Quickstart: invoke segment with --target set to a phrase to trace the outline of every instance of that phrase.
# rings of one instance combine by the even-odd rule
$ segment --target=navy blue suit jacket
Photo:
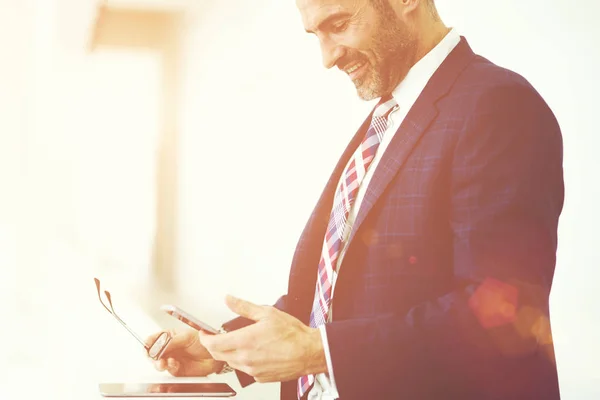
[[[463,38],[435,73],[397,131],[375,171],[355,223],[341,267],[333,300],[333,322],[326,327],[336,382],[341,400],[358,399],[459,400],[508,399],[512,400],[559,399],[558,381],[550,330],[548,299],[554,272],[557,241],[557,226],[563,203],[562,140],[559,125],[546,103],[524,78],[475,54]],[[302,234],[293,257],[287,295],[281,298],[277,306],[308,324],[321,248],[336,185],[344,166],[364,135],[369,115],[341,157]],[[296,381],[282,383],[281,399],[295,399]]]

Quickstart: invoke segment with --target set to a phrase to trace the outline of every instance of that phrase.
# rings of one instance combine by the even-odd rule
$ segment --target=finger
[[[153,362],[154,367],[159,371],[161,371],[161,372],[165,370],[167,366],[167,360],[163,359],[159,359],[159,360]]]
[[[169,358],[166,364],[167,364],[166,368],[169,373],[174,376],[178,376],[178,374],[181,368],[181,362],[173,358]]]
[[[211,354],[214,358],[215,354],[232,351],[240,348],[241,345],[247,340],[248,334],[245,328],[232,332],[215,335],[206,334],[202,332],[199,332],[198,338],[200,342]]]
[[[197,335],[195,331],[187,331],[180,333],[173,335],[171,340],[165,349],[163,353],[162,358],[167,358],[171,355],[177,352],[185,349],[191,347],[194,343],[198,341]]]
[[[240,299],[230,295],[227,295],[225,301],[228,308],[237,314],[241,316],[252,320],[257,321],[264,317],[268,308],[267,306],[260,306],[252,303],[245,300]]]
[[[276,378],[273,376],[256,376],[254,378],[257,383],[267,383],[276,382]]]
[[[277,375],[264,375],[254,379],[259,383],[267,383],[280,382],[282,381],[282,377],[281,377]]]

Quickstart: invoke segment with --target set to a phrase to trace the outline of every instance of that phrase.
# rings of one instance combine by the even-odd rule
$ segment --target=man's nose
[[[325,68],[329,69],[336,65],[337,61],[344,55],[344,51],[343,46],[338,45],[334,43],[328,42],[322,42],[321,45],[323,64]]]

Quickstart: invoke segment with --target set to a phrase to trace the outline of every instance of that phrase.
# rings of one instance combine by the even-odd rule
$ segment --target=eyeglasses
[[[111,295],[109,291],[103,291],[106,297],[110,306],[110,310],[106,305],[102,299],[100,291],[100,282],[96,277],[94,279],[97,289],[99,300],[107,311],[112,314],[123,327],[141,344],[145,349],[149,357],[155,360],[159,359],[165,350],[172,338],[168,332],[163,332],[155,339],[153,343],[149,346],[130,328],[127,325],[116,313],[112,304]]]

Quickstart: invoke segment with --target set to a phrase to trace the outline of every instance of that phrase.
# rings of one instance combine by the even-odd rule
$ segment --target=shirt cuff
[[[322,342],[325,354],[328,372],[327,376],[329,377],[330,388],[333,393],[334,398],[339,398],[339,395],[335,381],[332,363],[328,342],[326,330],[326,325],[325,324],[318,326],[321,334]]]

